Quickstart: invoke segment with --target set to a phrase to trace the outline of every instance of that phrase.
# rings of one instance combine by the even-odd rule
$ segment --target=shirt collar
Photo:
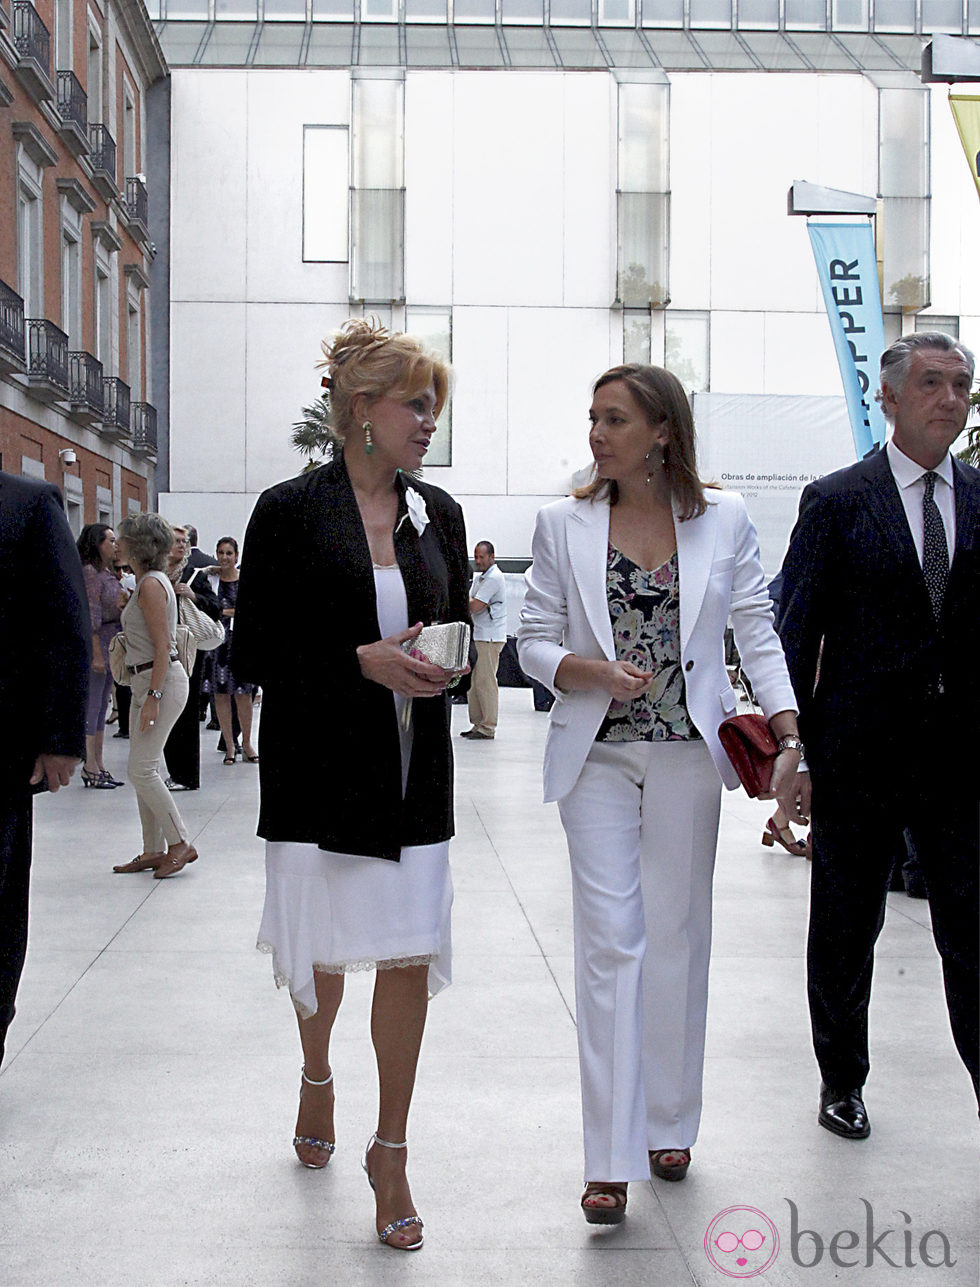
[[[893,440],[889,439],[886,445],[886,453],[891,470],[897,484],[903,490],[923,478],[927,470],[909,457],[896,446]],[[949,452],[947,454],[934,471],[939,478],[952,488],[954,484],[952,462]]]

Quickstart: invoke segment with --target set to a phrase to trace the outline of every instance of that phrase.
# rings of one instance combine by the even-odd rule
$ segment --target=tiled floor
[[[694,1164],[684,1185],[632,1186],[626,1224],[596,1233],[580,1217],[580,1128],[573,1013],[569,889],[562,833],[555,808],[538,803],[545,716],[532,712],[530,692],[506,690],[495,744],[457,740],[457,837],[451,850],[456,891],[454,985],[432,1003],[410,1133],[412,1191],[426,1223],[426,1247],[413,1257],[386,1250],[373,1241],[373,1204],[358,1161],[373,1124],[375,1078],[367,1031],[371,976],[351,976],[335,1048],[338,1150],[323,1174],[301,1169],[290,1150],[301,1057],[289,1000],[272,986],[270,961],[253,950],[263,891],[263,848],[254,835],[257,773],[245,764],[226,769],[204,733],[204,789],[179,798],[202,859],[176,880],[112,875],[111,865],[137,852],[138,829],[133,791],[86,792],[78,785],[38,802],[30,953],[0,1081],[0,1287],[290,1287],[407,1282],[434,1287],[585,1287],[720,1284],[751,1275],[755,1261],[726,1275],[705,1256],[704,1230],[723,1208],[748,1205],[768,1215],[781,1239],[778,1257],[757,1280],[773,1284],[876,1283],[975,1287],[978,1280],[977,1112],[970,1085],[951,1045],[926,904],[893,894],[879,948],[872,1016],[871,1139],[858,1144],[840,1140],[815,1126],[817,1075],[810,1050],[802,966],[807,894],[807,863],[758,844],[767,809],[741,795],[726,795],[718,864],[705,1112]],[[125,778],[125,743],[110,740],[110,769]]]

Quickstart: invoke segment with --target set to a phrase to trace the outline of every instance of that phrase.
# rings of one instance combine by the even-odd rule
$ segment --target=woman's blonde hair
[[[433,385],[436,398],[433,416],[438,417],[448,396],[450,380],[449,369],[438,356],[426,350],[418,339],[403,333],[391,333],[376,320],[354,318],[350,320],[321,344],[325,360],[317,365],[327,368],[326,386],[329,400],[331,429],[342,440],[352,428],[360,428],[353,413],[353,402],[360,395],[370,402],[385,396],[406,401]]]
[[[169,553],[174,544],[174,532],[169,522],[158,513],[138,513],[123,519],[117,530],[118,539],[124,540],[130,563],[140,569],[165,571]]]
[[[638,364],[625,364],[607,370],[593,385],[593,394],[605,385],[618,380],[625,384],[652,427],[666,425],[668,437],[664,450],[663,466],[669,482],[672,497],[678,502],[681,520],[687,520],[702,515],[708,506],[703,492],[707,486],[697,474],[694,421],[687,395],[679,380],[670,372],[660,367]],[[575,498],[592,500],[608,496],[611,506],[617,503],[619,494],[616,482],[594,476],[591,482],[573,492]]]

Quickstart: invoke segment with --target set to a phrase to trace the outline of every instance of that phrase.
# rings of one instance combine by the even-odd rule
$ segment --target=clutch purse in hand
[[[777,742],[770,729],[768,723],[761,714],[743,714],[726,719],[719,727],[718,734],[721,743],[738,775],[740,781],[749,796],[755,798],[769,790],[775,761],[778,751]]]
[[[401,647],[411,656],[438,666],[447,671],[458,672],[465,669],[469,660],[470,626],[462,621],[425,626],[417,637],[404,643]]]

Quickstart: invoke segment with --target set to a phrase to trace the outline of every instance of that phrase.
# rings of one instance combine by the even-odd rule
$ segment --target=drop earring
[[[365,440],[364,446],[365,454],[369,455],[373,453],[374,447],[371,431],[372,427],[370,421],[365,421],[362,426]]]

